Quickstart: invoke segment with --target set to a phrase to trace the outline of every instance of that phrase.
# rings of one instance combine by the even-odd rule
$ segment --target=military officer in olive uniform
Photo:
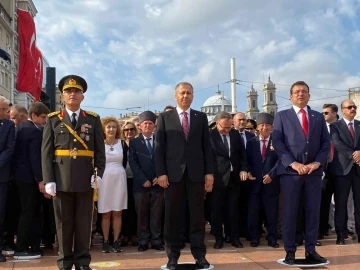
[[[104,137],[99,116],[92,112],[80,109],[80,105],[84,98],[84,94],[87,89],[87,82],[82,78],[75,75],[68,75],[61,79],[58,85],[65,106],[65,110],[50,113],[43,131],[42,154],[42,161],[43,179],[46,184],[45,189],[47,193],[53,196],[53,201],[59,245],[59,256],[57,262],[60,270],[70,270],[74,264],[77,270],[92,270],[89,266],[91,259],[89,251],[93,205],[93,189],[99,186],[105,167]]]

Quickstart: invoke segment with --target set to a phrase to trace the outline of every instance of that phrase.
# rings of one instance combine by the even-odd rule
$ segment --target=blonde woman
[[[138,246],[137,235],[137,218],[135,208],[135,204],[133,194],[133,174],[129,165],[127,162],[126,171],[127,180],[128,198],[128,210],[124,211],[122,232],[123,236],[122,247],[128,246],[129,242],[131,242],[132,246]],[[129,146],[130,140],[138,136],[138,130],[133,122],[126,122],[123,126],[122,131],[122,135],[125,142],[127,146]],[[128,156],[128,151],[127,154]]]
[[[101,185],[98,191],[98,212],[102,214],[102,220],[101,224],[103,233],[104,241],[102,251],[103,253],[116,252],[121,252],[121,242],[119,239],[122,223],[122,210],[127,209],[127,183],[125,169],[127,161],[127,146],[124,141],[120,140],[120,127],[115,117],[107,117],[102,119],[102,125],[104,133],[105,143],[106,165]],[[112,247],[110,246],[109,237],[110,223],[112,223],[114,242]]]

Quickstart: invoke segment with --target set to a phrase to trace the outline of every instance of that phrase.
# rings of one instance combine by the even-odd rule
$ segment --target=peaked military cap
[[[67,75],[60,80],[58,86],[59,90],[62,92],[67,89],[72,88],[78,89],[82,91],[85,93],[87,89],[87,85],[86,81],[82,77],[75,75]]]
[[[257,124],[255,120],[251,119],[247,119],[247,120],[246,124],[245,129],[255,129],[257,128]]]
[[[143,123],[141,122],[146,121],[148,120],[153,122],[154,124],[156,121],[156,116],[153,112],[149,111],[145,111],[140,114],[139,115],[139,123]]]
[[[256,122],[257,120],[257,124],[268,124],[273,125],[274,117],[274,116],[268,113],[260,113],[257,117]]]

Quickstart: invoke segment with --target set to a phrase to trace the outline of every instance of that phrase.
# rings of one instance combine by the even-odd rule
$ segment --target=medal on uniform
[[[85,136],[85,140],[88,141],[90,140],[90,138],[89,134],[86,134]]]
[[[80,134],[81,139],[84,139],[85,138],[85,134],[83,133]]]
[[[85,126],[86,125],[82,125],[81,128],[81,132],[85,132],[86,131]]]

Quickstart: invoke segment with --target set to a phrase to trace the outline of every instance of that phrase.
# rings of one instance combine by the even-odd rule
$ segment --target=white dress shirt
[[[183,112],[184,112],[183,110],[178,107],[176,107],[177,112],[179,117],[180,123],[182,125]],[[189,108],[186,110],[185,111],[187,113],[188,123],[189,129],[190,127],[190,108]]]
[[[150,140],[149,141],[151,146],[153,147],[154,140],[153,137],[153,133],[150,137],[146,137],[146,136],[142,134],[142,136],[143,136],[146,143],[147,143],[147,139],[150,138]]]
[[[70,110],[67,108],[66,109],[66,110],[69,116],[71,122],[72,118],[72,114],[74,113],[76,114],[75,118],[77,122],[78,121],[80,112],[80,108],[76,111],[74,112]]]
[[[263,141],[261,141],[265,138],[263,138],[260,136],[259,135],[260,145],[260,153],[262,153]],[[265,143],[267,149],[268,146],[269,140],[269,137],[265,139]]]
[[[303,127],[302,118],[302,113],[300,112],[301,108],[297,107],[298,106],[293,105],[293,109],[295,110],[296,114],[301,125],[301,127]],[[306,117],[307,117],[309,123],[308,109],[306,105],[304,108],[303,108],[306,113]]]

